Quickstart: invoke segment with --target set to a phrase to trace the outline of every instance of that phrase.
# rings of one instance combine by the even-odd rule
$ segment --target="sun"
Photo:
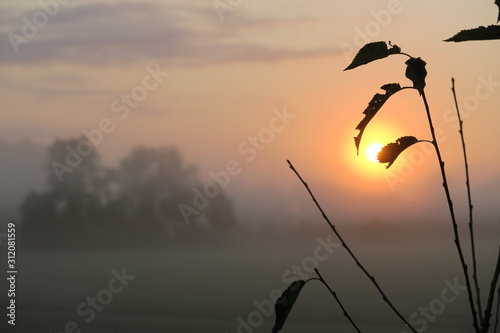
[[[366,150],[366,155],[368,158],[370,160],[374,162],[379,162],[377,156],[380,151],[383,147],[383,145],[379,143],[373,143],[369,145]]]

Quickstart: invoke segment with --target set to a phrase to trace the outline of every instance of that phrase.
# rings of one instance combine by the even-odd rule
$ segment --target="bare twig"
[[[317,268],[313,268],[319,278],[318,280],[324,284],[325,286],[330,292],[331,293],[343,312],[343,314],[350,322],[356,330],[357,332],[361,333],[360,329],[359,329],[350,316],[347,312],[337,295],[335,291],[333,291],[324,279],[319,272]]]
[[[429,125],[432,136],[433,142],[438,160],[443,182],[442,184],[444,188],[447,200],[452,223],[456,246],[463,271],[465,279],[468,294],[468,298],[472,316],[473,318],[473,326],[476,332],[479,333],[480,330],[477,318],[477,314],[474,303],[473,296],[467,265],[465,261],[460,241],[457,224],[454,211],[453,204],[450,193],[443,161],[442,159],[433,124],[428,103],[426,97],[424,89],[420,90],[425,107]]]
[[[356,263],[357,265],[369,279],[374,285],[381,295],[383,299],[393,311],[405,324],[412,332],[417,333],[417,331],[403,316],[395,307],[392,303],[387,297],[373,276],[369,274],[369,273],[359,261],[352,251],[350,249],[327,216],[317,201],[315,197],[311,191],[308,185],[302,178],[289,160],[287,160],[289,166],[294,172],[302,183],[308,192],[316,206],[321,213],[324,219],[341,242],[342,245],[347,251]]]
[[[466,180],[467,193],[469,209],[469,223],[470,239],[473,271],[472,275],[476,292],[476,298],[479,316],[479,320],[482,326],[484,318],[483,320],[481,301],[480,289],[478,281],[477,268],[476,254],[475,249],[474,234],[473,221],[473,206],[471,198],[470,182],[468,168],[468,163],[466,151],[466,147],[464,138],[463,127],[463,122],[459,110],[455,88],[455,81],[452,77],[452,86],[451,88],[453,96],[459,123],[459,131],[461,139],[464,160]]]
[[[495,322],[494,329],[493,333],[496,333],[498,328],[499,321],[500,309],[500,285],[497,289],[497,300],[496,309]]]
[[[497,260],[495,271],[491,282],[489,295],[486,310],[485,309],[484,322],[482,328],[482,333],[487,333],[488,330],[490,325],[490,320],[492,313],[493,302],[495,298],[495,292],[500,272],[500,246],[498,255]]]

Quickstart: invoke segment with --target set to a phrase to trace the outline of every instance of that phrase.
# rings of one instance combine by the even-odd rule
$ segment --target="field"
[[[197,332],[232,333],[271,332],[274,319],[269,300],[280,290],[284,290],[294,276],[311,277],[310,265],[316,261],[320,269],[363,332],[405,332],[405,329],[341,248],[318,248],[328,240],[326,236],[322,236],[323,243],[313,239],[284,242],[250,242],[229,247],[216,247],[124,252],[27,252],[18,254],[17,308],[15,328],[10,326],[8,332],[82,332],[89,333],[134,332],[141,333],[156,332],[193,333]],[[462,288],[463,280],[451,240],[421,239],[413,241],[375,242],[368,244],[361,240],[352,242],[354,249],[401,312],[412,319],[416,327],[426,332],[471,332],[466,293]],[[330,295],[325,292],[322,285],[314,281],[305,287],[282,332],[354,332]],[[493,257],[483,253],[494,252],[495,240],[483,239],[479,245],[481,262],[493,262]],[[485,281],[491,276],[491,270],[481,269]],[[125,282],[116,279],[116,274],[126,275]],[[97,300],[92,308],[92,298]]]

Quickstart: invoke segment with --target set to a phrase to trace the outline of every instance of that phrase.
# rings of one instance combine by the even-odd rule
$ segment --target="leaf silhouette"
[[[352,62],[345,70],[349,70],[376,60],[384,58],[392,54],[397,54],[401,52],[401,49],[396,45],[389,45],[393,47],[388,48],[387,43],[382,41],[365,44],[360,50],[359,50]]]
[[[295,281],[285,290],[277,301],[275,305],[276,320],[271,333],[278,333],[282,328],[294,304],[298,297],[303,286],[305,285],[306,281],[302,280]]]
[[[420,140],[412,136],[404,136],[396,140],[396,142],[390,143],[383,147],[379,152],[377,157],[380,163],[388,163],[386,169],[390,167],[401,153],[406,149]]]
[[[407,78],[413,82],[413,87],[417,89],[421,95],[426,84],[425,80],[427,73],[425,67],[427,63],[420,58],[410,58],[405,62],[407,66],[405,74]]]
[[[497,20],[497,24],[500,20],[500,0],[495,0],[495,4],[499,7],[499,11]]]
[[[445,40],[447,42],[453,41],[454,42],[459,42],[475,40],[491,40],[500,39],[500,25],[491,25],[487,27],[482,26],[472,29],[462,30],[450,38]],[[497,0],[496,2],[500,7],[500,0]],[[499,15],[499,21],[500,19],[500,13]]]
[[[367,125],[380,109],[389,98],[391,96],[397,92],[402,89],[399,83],[392,83],[384,85],[380,88],[386,91],[382,94],[378,93],[374,95],[372,99],[369,103],[367,107],[363,112],[365,116],[357,126],[355,129],[360,131],[358,135],[354,139],[358,155],[359,155],[359,147],[363,133]]]

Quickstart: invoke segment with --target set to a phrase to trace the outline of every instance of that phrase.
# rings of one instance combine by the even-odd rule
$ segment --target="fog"
[[[6,220],[15,222],[17,231],[17,301],[16,329],[55,332],[80,329],[84,332],[270,332],[274,322],[273,305],[276,297],[294,280],[314,277],[313,267],[317,267],[336,291],[358,325],[373,332],[404,331],[404,327],[350,257],[322,218],[302,186],[293,187],[296,193],[287,193],[284,197],[301,203],[305,209],[291,208],[286,199],[278,199],[279,188],[267,187],[266,196],[253,195],[236,188],[228,195],[235,220],[222,230],[204,220],[173,224],[173,228],[156,229],[155,224],[142,219],[136,227],[118,224],[104,225],[115,218],[108,213],[91,217],[101,222],[95,234],[70,223],[77,232],[65,233],[44,214],[35,215],[38,225],[34,227],[18,209],[31,191],[42,193],[50,188],[47,179],[54,176],[47,162],[48,147],[26,142],[2,147],[2,157],[11,164],[4,164],[5,184],[2,188]],[[349,246],[379,283],[390,298],[415,326],[428,332],[470,332],[470,323],[463,277],[453,242],[451,224],[445,212],[425,213],[396,222],[397,212],[365,219],[359,218],[371,214],[353,214],[359,217],[347,219],[346,208],[338,210],[346,202],[345,198],[331,198],[323,186],[318,186],[318,200],[326,202],[325,208]],[[352,329],[329,293],[314,280],[306,285],[284,328],[284,332],[347,330]],[[491,276],[498,237],[497,224],[479,215],[476,231],[480,281],[486,286]],[[73,184],[76,173],[64,174],[66,184]],[[467,229],[461,225],[464,246],[469,246]],[[142,184],[152,191],[153,187],[145,177]],[[169,197],[176,205],[186,199]],[[141,169],[135,169],[134,174],[143,175]],[[143,215],[155,220],[157,215]],[[366,211],[375,206],[366,204]]]
[[[84,332],[270,332],[274,321],[270,300],[286,288],[292,279],[313,277],[311,265],[315,263],[359,326],[371,332],[404,331],[404,327],[390,310],[366,278],[325,229],[320,229],[322,233],[317,238],[280,240],[238,239],[232,246],[179,248],[167,250],[139,251],[130,250],[97,252],[21,252],[19,256],[17,329],[24,331],[39,330],[49,332],[63,332],[66,325],[76,325]],[[413,241],[396,242],[376,241],[360,241],[350,242],[359,258],[375,277],[393,303],[419,328],[425,327],[427,332],[470,332],[470,320],[462,276],[458,264],[452,243],[434,239],[415,237]],[[329,293],[315,280],[305,286],[284,327],[284,332],[298,332],[311,329],[320,332],[329,332],[336,329],[348,331],[352,329]],[[486,252],[496,249],[496,240],[482,241],[480,275],[485,283],[493,272],[485,266],[495,259]],[[318,252],[317,247],[329,242],[333,244]],[[92,306],[92,298],[97,299],[96,308]],[[123,281],[117,282],[116,275],[122,276]],[[427,309],[427,316],[420,309]]]

